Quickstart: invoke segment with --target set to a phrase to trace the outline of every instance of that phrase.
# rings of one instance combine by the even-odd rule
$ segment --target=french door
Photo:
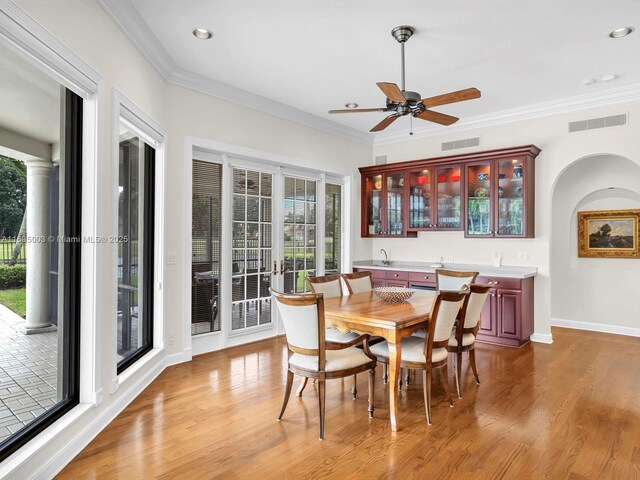
[[[288,293],[302,293],[308,291],[306,277],[321,275],[327,270],[339,272],[340,239],[342,212],[336,208],[336,196],[341,194],[341,187],[335,179],[326,187],[325,175],[289,170],[281,167],[233,158],[223,158],[212,178],[216,177],[223,189],[211,189],[211,195],[219,197],[220,212],[204,222],[199,218],[211,209],[201,207],[218,204],[217,200],[207,197],[206,203],[196,195],[196,186],[203,191],[202,183],[207,181],[204,175],[198,174],[202,162],[194,160],[193,180],[194,190],[192,234],[192,267],[194,283],[192,290],[192,333],[222,333],[218,341],[209,343],[208,350],[254,341],[284,332],[271,299],[269,288]],[[201,253],[210,242],[216,247],[208,249],[219,254],[215,259]],[[325,189],[332,200],[325,219]],[[219,226],[222,236],[202,239]],[[323,259],[326,248],[329,253],[329,264]],[[205,322],[210,315],[216,316],[213,321]],[[198,304],[201,297],[208,301],[202,301],[202,309]],[[324,234],[326,222],[330,231]],[[200,265],[206,256],[206,265]]]

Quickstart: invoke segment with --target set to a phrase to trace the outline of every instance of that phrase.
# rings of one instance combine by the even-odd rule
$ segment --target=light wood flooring
[[[315,388],[310,382],[302,398],[292,396],[282,422],[276,421],[283,396],[287,355],[285,339],[280,338],[197,357],[191,362],[168,368],[61,472],[58,478],[187,479],[278,479],[329,478],[350,479],[407,478],[426,479],[623,479],[640,477],[640,339],[636,338],[554,328],[554,344],[530,344],[518,349],[479,344],[476,351],[482,385],[476,385],[464,356],[463,400],[454,399],[454,408],[448,408],[436,373],[433,394],[433,426],[427,426],[422,394],[421,374],[400,395],[399,432],[390,431],[387,386],[381,381],[382,367],[377,368],[374,419],[367,416],[366,375],[360,375],[358,399],[351,400],[351,379],[330,381],[327,390],[326,440],[318,441],[318,409]]]

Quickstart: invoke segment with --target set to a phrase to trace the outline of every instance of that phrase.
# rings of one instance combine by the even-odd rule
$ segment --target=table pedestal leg
[[[398,397],[399,390],[398,385],[401,361],[401,342],[393,343],[395,342],[388,341],[389,353],[389,385],[390,391],[389,395],[390,403],[390,419],[392,431],[397,431]]]

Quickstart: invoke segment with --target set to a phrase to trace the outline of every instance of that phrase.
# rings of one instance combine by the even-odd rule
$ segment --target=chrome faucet
[[[381,249],[380,252],[380,253],[384,253],[385,259],[386,260],[382,260],[382,264],[387,266],[390,265],[391,262],[390,261],[388,258],[387,251],[386,253],[385,249]]]

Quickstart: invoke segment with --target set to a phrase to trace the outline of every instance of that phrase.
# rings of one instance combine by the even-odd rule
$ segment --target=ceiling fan
[[[383,82],[378,82],[377,85],[386,96],[386,107],[382,108],[342,109],[329,111],[330,114],[339,113],[368,112],[394,112],[373,127],[370,131],[375,132],[382,131],[400,117],[410,114],[414,117],[444,125],[451,125],[460,119],[456,117],[444,114],[430,109],[432,107],[478,98],[482,95],[477,88],[470,88],[423,99],[419,93],[405,90],[405,58],[404,43],[414,34],[414,27],[404,25],[393,28],[391,35],[401,44],[401,63],[402,67],[401,78],[402,90],[395,83]]]

